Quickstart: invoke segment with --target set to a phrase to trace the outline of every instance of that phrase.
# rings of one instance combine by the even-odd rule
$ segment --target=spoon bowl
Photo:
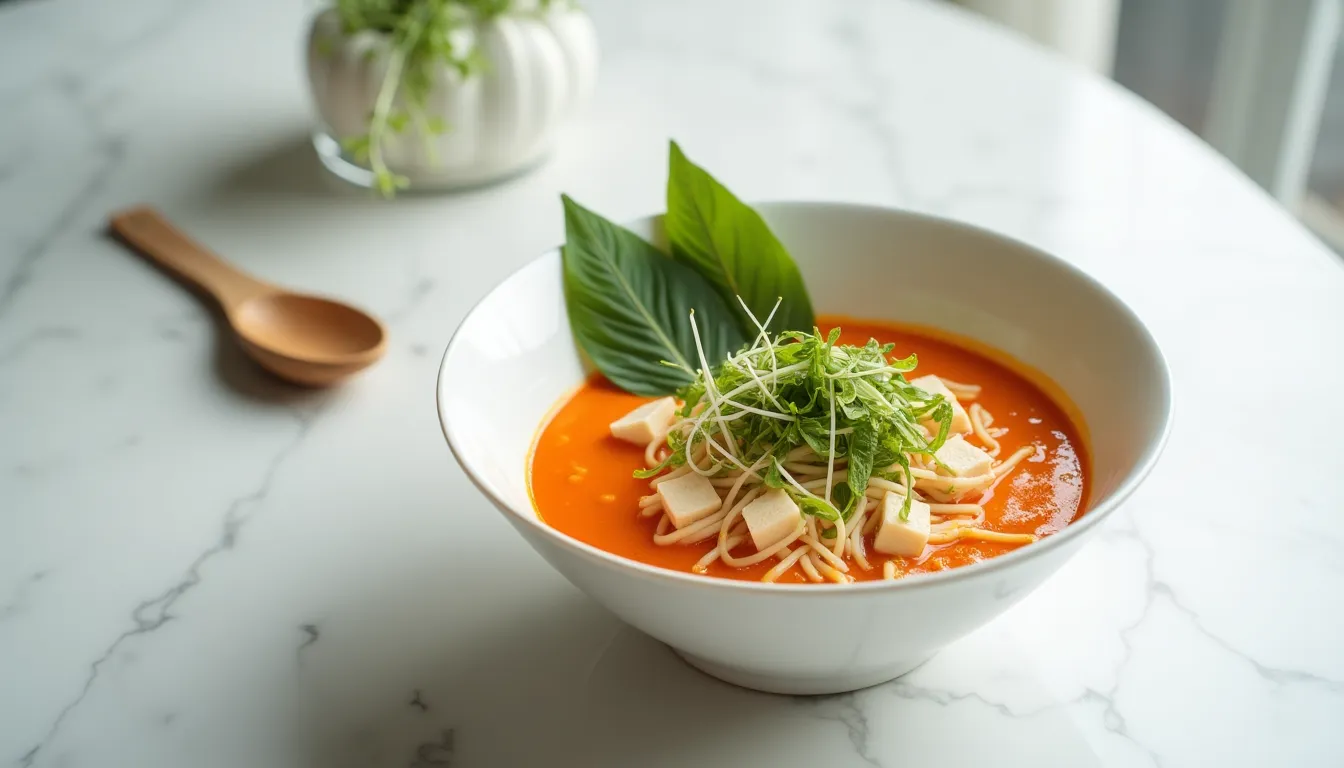
[[[283,290],[237,270],[183,234],[152,209],[142,206],[113,215],[110,229],[134,249],[187,282],[204,290],[222,306],[226,320],[247,354],[261,366],[285,380],[308,386],[331,386],[377,361],[386,350],[386,330],[376,318],[342,302]]]
[[[230,313],[231,323],[248,355],[265,368],[285,379],[309,386],[327,386],[363,369],[380,358],[385,351],[386,334],[382,325],[369,315],[342,303],[319,297],[290,293],[274,293],[254,297],[243,302]]]

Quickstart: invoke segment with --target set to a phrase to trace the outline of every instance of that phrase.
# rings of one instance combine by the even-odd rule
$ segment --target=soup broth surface
[[[985,507],[983,528],[1004,533],[1055,534],[1085,510],[1087,459],[1079,430],[1052,397],[1008,364],[956,342],[936,337],[924,330],[825,316],[818,321],[823,331],[841,326],[841,343],[861,345],[871,338],[895,344],[893,359],[918,354],[918,367],[906,376],[909,380],[930,373],[962,383],[982,386],[977,401],[993,415],[993,428],[1006,430],[999,438],[1005,456],[1025,445],[1035,446],[1035,453],[981,496],[961,500]],[[623,392],[596,374],[558,408],[537,438],[530,464],[530,486],[538,517],[561,532],[613,554],[684,573],[715,545],[711,540],[691,545],[658,546],[653,539],[656,519],[638,517],[639,498],[650,493],[649,481],[634,478],[631,473],[644,467],[644,448],[611,437],[609,425],[648,399]],[[927,546],[919,558],[892,557],[872,550],[872,534],[866,539],[871,571],[851,565],[849,575],[858,580],[882,579],[882,562],[894,559],[903,574],[939,571],[994,557],[1024,545],[963,539],[941,546]],[[758,581],[777,561],[773,560],[738,569],[716,561],[707,569],[710,576]],[[780,583],[807,582],[795,569],[780,576]]]

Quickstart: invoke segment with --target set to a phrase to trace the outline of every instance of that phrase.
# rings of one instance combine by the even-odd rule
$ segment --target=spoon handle
[[[151,207],[141,206],[116,213],[111,217],[110,228],[121,239],[140,253],[184,280],[201,288],[211,295],[228,311],[250,297],[274,291],[273,287],[250,276],[230,265],[182,233]]]

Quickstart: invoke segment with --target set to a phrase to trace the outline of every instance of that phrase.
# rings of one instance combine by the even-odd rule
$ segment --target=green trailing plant
[[[406,177],[390,169],[384,156],[386,139],[414,127],[426,141],[426,150],[433,161],[433,138],[451,129],[441,118],[427,113],[427,104],[437,70],[443,66],[457,71],[462,77],[471,77],[489,64],[461,32],[506,13],[543,12],[562,0],[539,0],[530,4],[514,0],[336,0],[335,5],[345,36],[370,31],[386,36],[389,41],[385,73],[368,119],[366,133],[340,138],[343,149],[372,172],[377,190],[387,198],[410,185]]]

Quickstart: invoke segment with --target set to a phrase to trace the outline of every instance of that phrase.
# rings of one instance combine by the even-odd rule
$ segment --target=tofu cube
[[[993,458],[989,454],[968,442],[960,434],[949,438],[939,450],[934,453],[935,458],[945,466],[938,469],[938,473],[957,477],[973,477],[987,474],[992,470]]]
[[[741,513],[752,539],[758,551],[766,549],[795,531],[800,519],[799,507],[783,489],[771,489],[745,506]]]
[[[931,394],[942,395],[952,408],[952,418],[950,428],[950,434],[960,434],[970,432],[972,428],[970,418],[964,407],[960,403],[939,377],[935,375],[926,375],[910,381],[909,383]],[[921,424],[935,436],[939,427],[938,422],[932,419],[928,419]]]
[[[667,430],[675,419],[676,403],[672,397],[665,397],[643,404],[610,425],[611,434],[615,437],[641,446],[645,446]]]
[[[878,551],[886,554],[917,558],[923,551],[930,537],[930,508],[928,504],[918,500],[911,499],[908,520],[901,521],[900,514],[906,498],[902,495],[889,491],[884,495],[880,509],[881,521],[874,542],[874,548]]]
[[[699,474],[693,472],[682,476],[660,482],[657,487],[657,492],[661,500],[665,511],[675,527],[679,529],[705,517],[721,507],[721,499],[709,479]]]

